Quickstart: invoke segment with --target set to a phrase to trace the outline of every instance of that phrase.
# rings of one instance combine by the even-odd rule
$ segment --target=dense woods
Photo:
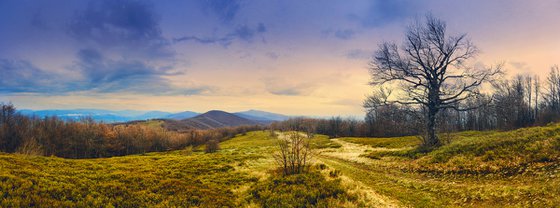
[[[187,146],[197,146],[205,144],[209,141],[222,141],[241,133],[262,128],[258,126],[247,126],[232,128],[224,128],[212,130],[184,130],[180,132],[171,131],[159,126],[146,125],[141,123],[112,125],[110,124],[98,123],[88,117],[77,121],[65,121],[56,117],[34,118],[20,115],[12,104],[1,104],[0,119],[0,151],[4,152],[37,155],[56,156],[68,158],[92,158],[118,156],[158,151],[164,151],[181,149]]]
[[[560,71],[558,66],[553,66],[544,80],[534,75],[518,75],[508,79],[493,80],[493,84],[485,88],[488,92],[462,101],[456,104],[461,108],[454,109],[452,108],[441,111],[438,120],[439,124],[438,132],[451,132],[469,130],[508,130],[532,126],[538,126],[560,121]],[[382,105],[375,105],[376,100],[369,99],[364,102],[366,115],[364,120],[336,117],[328,119],[294,118],[285,121],[272,124],[271,129],[297,129],[301,131],[328,135],[332,137],[362,136],[373,137],[388,137],[423,134],[425,130],[422,117],[423,109],[398,104]]]

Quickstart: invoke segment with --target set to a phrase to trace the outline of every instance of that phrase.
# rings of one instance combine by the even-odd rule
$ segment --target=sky
[[[364,117],[362,102],[373,89],[367,84],[370,79],[367,68],[372,55],[382,41],[402,43],[406,26],[429,13],[445,21],[451,34],[465,34],[482,51],[472,62],[488,66],[502,63],[509,74],[534,74],[544,77],[553,65],[560,64],[560,0],[527,1],[523,0],[427,0],[364,0],[192,0],[188,1],[110,0],[0,0],[0,102],[12,102],[18,109],[61,109],[94,108],[114,110],[159,110],[172,112],[189,111],[203,112],[218,109],[232,112],[256,109],[291,115]]]

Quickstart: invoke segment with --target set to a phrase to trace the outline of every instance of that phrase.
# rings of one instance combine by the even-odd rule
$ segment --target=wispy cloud
[[[0,74],[2,74],[2,79],[0,79],[0,93],[7,94],[30,93],[37,93],[49,95],[61,95],[71,93],[83,92],[98,93],[123,93],[158,95],[193,95],[206,93],[212,91],[212,87],[206,86],[194,85],[185,87],[175,86],[166,76],[176,75],[177,73],[166,67],[155,67],[140,61],[128,60],[121,59],[117,60],[112,60],[105,57],[100,53],[93,49],[84,49],[77,52],[78,60],[71,69],[78,74],[66,73],[54,73],[36,66],[29,61],[19,60],[0,59]]]
[[[530,66],[526,62],[522,62],[510,61],[509,64],[515,69],[520,72],[530,72],[531,70]]]
[[[266,54],[265,52],[265,56],[273,60],[276,60],[281,56],[274,52],[267,52]]]
[[[39,92],[59,92],[65,90],[56,79],[58,79],[56,75],[40,69],[29,62],[24,60],[18,60],[0,59],[0,74],[2,74],[2,78],[0,80],[0,92],[7,93]]]
[[[359,99],[339,99],[329,102],[326,103],[329,104],[344,106],[358,106],[362,105],[363,100]]]
[[[93,49],[82,49],[77,54],[79,60],[78,67],[89,80],[94,84],[100,84],[118,81],[134,76],[141,77],[155,77],[166,74],[166,70],[149,66],[140,61],[134,60],[112,60],[105,57],[98,51]]]
[[[183,89],[173,86],[166,76],[179,74],[173,71],[168,67],[156,67],[139,60],[129,60],[121,59],[113,60],[103,56],[100,52],[93,49],[82,49],[77,54],[78,60],[76,67],[84,76],[83,89],[101,92],[131,92],[145,94],[199,94],[209,89],[206,87],[197,87],[190,89]]]
[[[203,2],[203,7],[215,15],[224,23],[229,23],[233,21],[237,14],[241,6],[241,5],[239,0],[202,0]]]
[[[372,58],[373,52],[373,51],[366,50],[360,49],[354,49],[349,51],[345,54],[346,58],[350,59],[365,60]]]
[[[265,88],[269,93],[277,95],[296,96],[304,95],[308,95],[317,87],[315,83],[309,82],[298,82],[291,80],[280,78],[266,78],[262,80],[265,85]]]
[[[174,54],[168,47],[169,43],[162,35],[159,23],[160,19],[153,6],[150,2],[137,0],[104,0],[102,1],[91,1],[85,10],[81,10],[77,11],[73,20],[71,20],[68,26],[68,33],[73,37],[79,40],[91,42],[96,44],[101,47],[110,48],[118,48],[128,50],[132,52],[143,52],[147,56],[169,56]]]
[[[332,35],[336,38],[344,40],[348,40],[354,38],[356,34],[357,33],[353,30],[349,29],[337,29],[339,30],[327,29],[329,30],[324,30],[322,33],[327,36],[331,36]]]
[[[411,16],[415,15],[415,11],[420,5],[419,1],[411,0],[372,0],[370,5],[368,9],[365,14],[359,14],[351,19],[357,19],[363,26],[368,27],[379,27],[399,21]]]
[[[219,44],[226,47],[232,44],[234,40],[239,40],[247,42],[252,42],[255,38],[257,36],[266,32],[267,30],[266,26],[262,23],[258,23],[255,27],[250,27],[246,25],[239,25],[231,32],[223,36],[217,37],[205,37],[189,36],[185,36],[173,39],[174,42],[193,41],[204,44]]]

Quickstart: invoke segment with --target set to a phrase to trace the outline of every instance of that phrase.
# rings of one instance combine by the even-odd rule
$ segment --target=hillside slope
[[[196,116],[192,118],[181,120],[180,123],[190,128],[197,129],[209,129],[225,127],[232,127],[246,125],[259,125],[260,123],[234,115],[235,114],[228,113],[223,111],[213,110],[214,111],[209,111],[203,114]]]
[[[185,112],[181,112],[168,115],[164,118],[168,119],[181,120],[191,118],[201,114],[195,112],[189,111],[183,111]]]
[[[326,136],[317,135],[311,140],[314,147],[319,148],[314,156],[315,167],[328,166],[320,172],[337,181],[347,190],[351,190],[356,201],[322,207],[558,207],[560,201],[560,123],[551,126],[527,128],[512,131],[462,132],[451,134],[447,144],[431,152],[420,152],[415,149],[419,141],[414,137],[380,138],[341,138],[328,140]],[[288,199],[302,199],[301,195],[323,196],[320,191],[324,186],[319,186],[312,190],[300,181],[306,177],[286,181],[277,177],[270,177],[276,164],[270,153],[275,152],[278,140],[265,131],[254,131],[220,143],[223,149],[213,154],[187,150],[98,159],[64,159],[53,157],[38,157],[0,153],[0,207],[23,207],[42,205],[61,207],[194,207],[262,207],[257,204],[263,198],[255,199],[255,190],[268,195],[271,201],[276,202]],[[334,190],[342,191],[338,185],[334,183]],[[274,184],[280,184],[282,189],[275,189]]]
[[[557,207],[560,201],[560,124],[547,126],[527,128],[504,132],[495,131],[479,132],[472,131],[455,133],[442,137],[450,140],[447,144],[431,152],[421,152],[415,148],[420,142],[414,137],[380,138],[341,138],[333,140],[343,146],[339,149],[324,151],[319,157],[320,161],[338,170],[352,180],[371,188],[375,192],[409,207]]]
[[[289,119],[289,116],[287,116],[280,114],[263,111],[257,110],[252,110],[254,109],[246,111],[233,113],[235,114],[235,115],[252,120],[269,122],[276,121],[281,121]]]
[[[0,153],[0,207],[263,207],[257,203],[264,198],[255,199],[251,191],[255,187],[269,187],[260,183],[270,176],[275,166],[271,155],[278,141],[267,132],[259,131],[247,133],[222,143],[222,150],[209,154],[189,148],[184,150],[160,153],[150,153],[110,158],[88,159],[65,159],[54,157],[39,157]],[[341,196],[345,192],[336,181],[331,180],[327,181],[316,175],[301,175],[294,186],[280,188],[298,191],[298,195],[286,190],[282,192],[276,191],[271,194],[290,199],[297,199],[298,201],[285,200],[275,197],[276,201],[280,200],[289,207],[301,207],[306,204],[297,204],[302,201],[310,203],[328,203],[333,207],[341,207],[332,204],[337,201],[332,195]],[[315,140],[328,143],[327,137],[319,137]],[[316,187],[308,186],[307,183],[320,186]],[[338,204],[350,204],[341,200]],[[274,182],[284,180],[280,178]]]

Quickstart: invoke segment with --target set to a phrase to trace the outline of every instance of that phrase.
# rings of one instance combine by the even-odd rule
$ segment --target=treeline
[[[0,115],[0,152],[17,153],[36,155],[55,156],[69,158],[92,158],[118,156],[158,151],[165,151],[182,149],[188,146],[197,146],[205,144],[209,141],[222,141],[241,133],[262,129],[262,126],[248,126],[210,130],[185,130],[181,132],[171,131],[161,127],[156,127],[140,124],[123,124],[115,125],[96,122],[90,118],[85,118],[78,121],[67,121],[54,117],[41,118],[24,116],[18,113],[12,104],[0,104],[1,108]]]
[[[553,122],[560,122],[560,71],[558,67],[554,66],[543,81],[538,76],[524,75],[519,75],[509,79],[495,80],[489,88],[492,93],[482,93],[478,96],[470,99],[466,99],[459,103],[456,109],[468,109],[462,110],[448,109],[440,113],[437,120],[440,132],[448,132],[470,130],[507,130],[531,126],[544,125]],[[332,137],[358,136],[377,137],[387,137],[411,135],[419,135],[423,133],[424,127],[423,109],[410,107],[405,105],[392,104],[378,105],[372,104],[377,100],[366,100],[364,106],[367,112],[364,120],[346,119],[339,117],[334,117],[327,119],[294,118],[289,120],[272,124],[271,129],[297,129],[301,131],[328,135]]]
[[[363,125],[363,122],[360,122],[354,119],[343,119],[340,117],[334,117],[331,119],[320,119],[301,117],[295,117],[284,121],[274,122],[268,127],[272,130],[285,131],[298,131],[305,132],[309,134],[319,134],[328,135],[332,137],[338,137],[354,135],[359,135],[366,130]]]
[[[463,108],[475,108],[468,111],[447,111],[443,113],[444,118],[440,119],[447,130],[457,131],[466,130],[508,130],[531,126],[545,125],[552,122],[560,122],[560,69],[556,66],[552,68],[543,82],[538,76],[522,75],[518,75],[511,79],[495,81],[493,85],[493,92],[488,94],[483,94],[475,99],[467,100],[461,104]]]

